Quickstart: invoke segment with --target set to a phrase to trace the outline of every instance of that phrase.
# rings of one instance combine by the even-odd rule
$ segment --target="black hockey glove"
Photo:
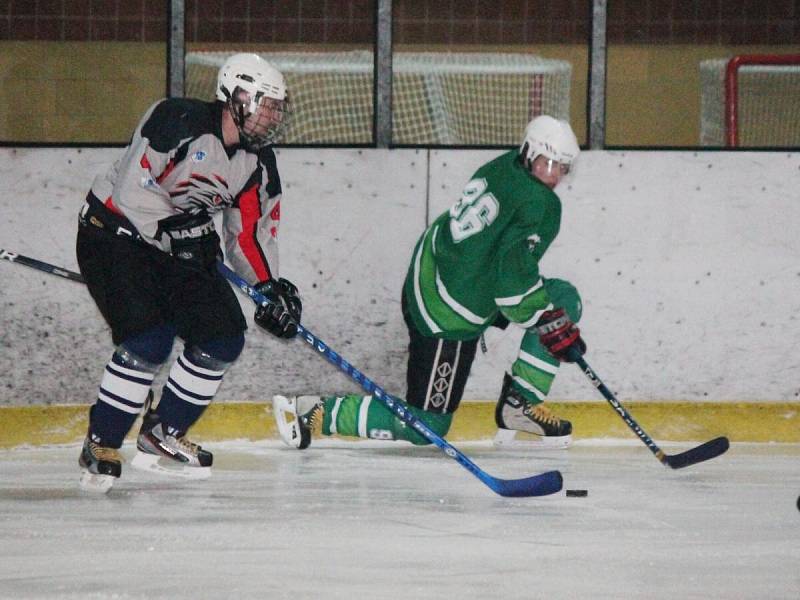
[[[160,220],[155,238],[163,243],[165,235],[169,242],[168,246],[171,255],[180,260],[185,266],[202,271],[211,272],[215,270],[216,261],[222,258],[220,239],[214,228],[213,221],[204,213],[194,215],[190,214],[179,214]]]
[[[586,350],[586,344],[581,338],[579,328],[569,319],[563,308],[543,313],[535,327],[541,343],[547,349],[549,353],[562,362],[575,362],[575,356],[582,356]]]
[[[271,280],[257,284],[254,288],[269,300],[270,304],[266,306],[257,306],[254,318],[256,324],[279,338],[293,338],[298,332],[297,326],[300,322],[302,310],[302,304],[298,296],[298,290],[291,282],[282,278],[277,280]]]

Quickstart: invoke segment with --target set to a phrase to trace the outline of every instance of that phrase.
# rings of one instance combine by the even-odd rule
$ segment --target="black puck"
[[[797,503],[797,507],[800,512],[800,496],[798,496]]]
[[[566,489],[566,497],[584,497],[588,496],[588,490],[582,489]]]

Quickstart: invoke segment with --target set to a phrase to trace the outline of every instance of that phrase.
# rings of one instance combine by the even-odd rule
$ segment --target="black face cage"
[[[256,151],[275,142],[283,133],[286,128],[290,111],[288,97],[284,101],[283,120],[276,125],[269,127],[264,135],[254,135],[247,132],[245,128],[247,119],[252,115],[245,112],[245,105],[249,103],[241,99],[242,95],[248,93],[244,90],[237,86],[231,95],[225,87],[223,91],[227,98],[227,105],[237,127],[241,138],[249,148]],[[254,100],[257,107],[260,103],[264,94],[259,91]]]

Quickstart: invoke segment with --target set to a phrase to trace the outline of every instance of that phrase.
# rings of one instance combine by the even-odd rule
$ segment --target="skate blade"
[[[211,475],[211,467],[207,467],[187,466],[172,459],[138,451],[131,461],[131,466],[136,469],[145,472],[157,474],[162,476],[196,480],[201,480],[208,479]]]
[[[87,470],[82,470],[81,476],[79,482],[79,487],[84,491],[96,494],[104,494],[109,492],[113,485],[116,478],[110,475],[96,474],[92,473]]]
[[[572,435],[553,437],[555,436],[542,436],[520,431],[504,429],[498,429],[493,441],[494,448],[513,448],[517,449],[521,448],[539,450],[566,449],[572,444]]]
[[[281,440],[288,446],[294,448],[299,448],[302,440],[302,436],[296,421],[296,397],[289,398],[279,395],[275,395],[272,400],[273,408],[273,413]],[[294,417],[294,420],[290,422],[287,418],[287,415]]]

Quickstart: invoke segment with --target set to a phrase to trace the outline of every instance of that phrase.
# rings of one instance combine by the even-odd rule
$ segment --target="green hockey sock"
[[[363,396],[351,394],[343,396],[324,397],[325,409],[322,430],[323,435],[337,435],[386,440],[406,440],[418,445],[429,443],[426,439],[393,414],[386,406],[371,396]],[[431,413],[412,407],[406,407],[435,432],[440,435],[446,434],[452,420],[452,415]]]
[[[541,344],[536,333],[527,330],[523,337],[519,354],[512,366],[512,375],[516,378],[512,385],[529,403],[535,405],[543,402],[549,392],[555,377],[559,369],[559,361],[550,355],[548,351]]]

